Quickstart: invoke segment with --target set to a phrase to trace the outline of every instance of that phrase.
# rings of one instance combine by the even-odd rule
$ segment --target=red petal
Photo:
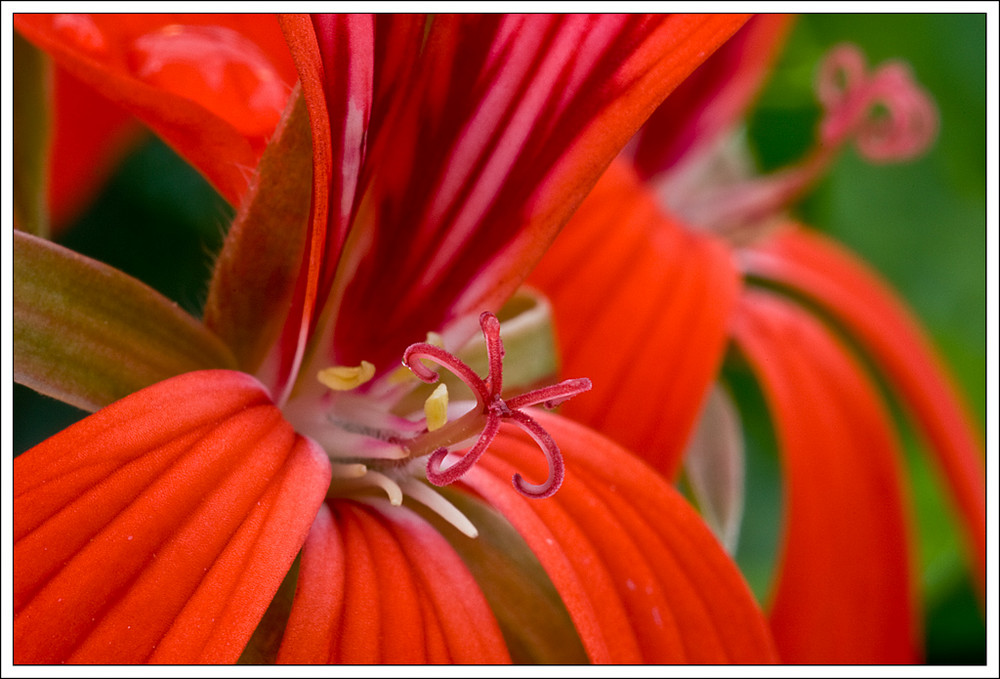
[[[432,601],[453,663],[509,663],[510,659],[500,629],[480,589],[458,555],[441,535],[422,519],[408,511],[392,508],[386,503],[382,503],[381,515],[405,551],[423,589]]]
[[[363,359],[389,370],[405,346],[459,317],[499,306],[513,291],[613,157],[658,103],[745,20],[735,16],[445,15],[432,20],[413,75],[401,84],[384,117],[370,130],[362,200],[353,226],[358,239],[350,259],[359,266],[343,279],[346,286],[335,337],[336,364],[353,365]]]
[[[983,445],[966,405],[952,383],[948,372],[916,320],[882,280],[856,258],[825,237],[799,229],[785,232],[764,247],[746,252],[744,262],[750,272],[790,286],[822,305],[860,341],[895,388],[924,434],[944,471],[965,524],[971,546],[973,571],[980,593],[985,592],[986,564],[986,490]]]
[[[273,15],[39,15],[19,14],[14,19],[18,31],[46,52],[68,72],[145,122],[201,171],[231,203],[237,204],[247,186],[248,176],[280,116],[296,75]]]
[[[710,237],[689,232],[661,211],[655,200],[624,162],[614,162],[528,279],[552,300],[564,375],[589,377],[594,384],[591,394],[567,402],[560,412],[613,438],[671,477],[678,470],[683,450],[723,358],[727,340],[727,324],[741,285],[728,248]]]
[[[682,662],[753,663],[770,662],[776,659],[765,621],[741,575],[695,512],[663,478],[609,440],[566,419],[539,411],[533,415],[559,441],[566,458],[567,476],[561,489],[549,499],[536,501],[522,498],[509,483],[513,472],[520,471],[530,479],[544,478],[548,465],[529,436],[508,429],[495,440],[488,455],[462,480],[500,510],[524,536],[559,590],[593,662]]]
[[[374,664],[380,661],[380,644],[384,628],[390,626],[380,609],[388,592],[383,590],[376,567],[378,561],[391,559],[395,555],[377,553],[368,542],[367,531],[358,517],[347,507],[337,518],[344,545],[346,567],[343,595],[343,607],[340,618],[340,626],[335,637],[329,662],[342,663]]]
[[[416,578],[401,546],[391,532],[374,516],[357,506],[346,504],[339,512],[346,527],[353,523],[347,519],[353,515],[354,531],[361,535],[373,557],[374,575],[372,582],[379,592],[377,596],[366,598],[349,581],[347,588],[347,611],[373,609],[378,602],[378,618],[384,631],[382,635],[377,634],[378,626],[370,630],[366,625],[352,635],[347,633],[353,620],[360,619],[360,615],[348,615],[342,639],[346,652],[351,637],[366,638],[376,631],[373,638],[380,653],[379,662],[390,664],[426,662],[420,602],[417,591]],[[344,652],[338,660],[342,662],[356,662],[361,659]]]
[[[312,664],[329,662],[338,633],[342,616],[346,574],[345,561],[345,547],[328,505],[322,504],[303,547],[296,594],[277,660],[281,663]]]
[[[613,582],[613,576],[577,522],[563,513],[551,512],[543,518],[535,510],[537,501],[527,499],[515,490],[510,482],[513,472],[509,465],[500,465],[486,457],[463,478],[462,482],[481,495],[510,521],[526,541],[553,582],[575,626],[592,663],[639,663],[643,660],[634,631],[629,623],[626,611]],[[503,455],[503,450],[497,446],[510,445],[503,436],[494,439],[491,453]]]
[[[638,135],[633,161],[642,178],[648,178],[670,168],[682,158],[711,144],[722,133],[730,129],[743,114],[762,85],[792,23],[790,15],[762,14],[753,17],[729,40],[713,54],[673,92],[653,114]]]
[[[375,14],[376,32],[377,40],[375,44],[375,71],[374,82],[377,87],[374,96],[371,123],[373,128],[381,126],[393,103],[401,84],[415,77],[415,71],[421,62],[413,56],[420,53],[428,23],[428,15],[420,14],[383,14]]]
[[[510,662],[503,638],[483,595],[456,553],[431,526],[408,510],[377,502],[370,506],[343,501],[322,508],[304,549],[295,599],[278,660],[285,663],[394,663],[416,664],[428,662],[483,663]]]
[[[892,423],[863,372],[822,325],[795,306],[771,294],[747,292],[734,323],[734,336],[760,377],[774,418],[786,476],[785,536],[771,615],[773,634],[783,661],[797,663],[904,663],[917,661],[915,587],[908,548],[910,532],[904,508],[900,451],[894,438]]]
[[[329,483],[329,463],[323,451],[294,433],[254,378],[233,371],[203,371],[182,375],[146,388],[105,408],[14,459],[14,633],[15,663],[234,662],[241,652],[298,551]]]

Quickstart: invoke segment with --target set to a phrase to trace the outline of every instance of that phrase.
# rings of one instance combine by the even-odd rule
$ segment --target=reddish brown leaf
[[[255,372],[280,333],[299,273],[308,222],[312,169],[312,158],[308,115],[301,95],[296,92],[272,141],[264,153],[247,195],[228,232],[222,249],[215,263],[204,312],[204,324],[219,335],[234,352],[243,371]]]

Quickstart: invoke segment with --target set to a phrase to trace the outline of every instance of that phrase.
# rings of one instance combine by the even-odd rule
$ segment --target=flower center
[[[420,436],[405,445],[415,458],[429,453],[426,471],[427,479],[436,485],[448,485],[466,473],[485,452],[499,430],[501,422],[505,420],[520,426],[537,442],[548,462],[549,476],[543,484],[529,484],[517,473],[513,478],[514,487],[525,496],[537,498],[548,497],[558,490],[564,475],[563,460],[557,444],[541,425],[522,409],[539,404],[551,408],[591,388],[590,380],[585,378],[573,379],[535,390],[504,400],[502,396],[502,362],[504,351],[498,318],[490,312],[484,312],[479,319],[486,343],[489,365],[489,374],[484,380],[459,359],[441,348],[428,343],[412,344],[404,353],[403,361],[421,381],[435,383],[439,376],[421,361],[428,360],[447,368],[463,381],[476,397],[477,406],[457,420]],[[479,431],[476,444],[457,461],[443,469],[443,463],[449,452],[449,444],[467,437],[469,431]]]
[[[494,314],[484,311],[479,318],[487,351],[488,373],[484,379],[455,355],[442,348],[439,338],[411,345],[404,351],[401,369],[373,381],[374,369],[367,361],[356,367],[331,367],[319,372],[318,380],[331,390],[321,400],[321,410],[289,404],[299,430],[315,439],[330,455],[334,469],[330,495],[352,496],[378,489],[386,493],[393,504],[400,505],[405,495],[431,508],[464,532],[474,536],[475,528],[443,497],[418,477],[422,476],[436,487],[451,484],[468,472],[485,453],[505,420],[523,429],[536,441],[548,464],[548,478],[540,484],[529,483],[519,474],[513,475],[513,487],[530,498],[547,498],[557,491],[564,477],[563,457],[555,440],[525,409],[539,404],[549,409],[591,388],[590,379],[572,379],[507,398],[502,397],[504,345],[500,336],[500,322]],[[440,377],[435,367],[444,367],[464,383],[476,401],[468,408],[468,402],[450,403],[447,387],[442,383],[424,400],[422,418],[398,414],[414,390],[424,383],[437,383]],[[449,411],[460,411],[467,408],[460,416],[450,420]],[[471,441],[475,441],[463,455],[457,452]]]

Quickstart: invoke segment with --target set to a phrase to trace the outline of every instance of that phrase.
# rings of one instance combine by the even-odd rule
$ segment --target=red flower
[[[862,55],[849,47],[833,52],[821,70],[818,91],[826,110],[816,151],[799,165],[765,178],[749,177],[726,132],[749,101],[788,25],[785,17],[755,17],[656,111],[626,156],[611,166],[529,280],[551,298],[567,374],[586,366],[595,386],[591,397],[568,403],[563,412],[639,452],[671,480],[680,474],[687,444],[704,407],[707,427],[727,427],[734,407],[706,400],[728,350],[747,361],[760,382],[773,418],[784,469],[786,515],[776,584],[769,603],[771,624],[782,659],[791,662],[910,662],[918,659],[915,598],[901,461],[891,419],[864,366],[840,338],[843,330],[859,345],[909,409],[937,457],[965,523],[973,572],[981,590],[985,580],[985,492],[982,444],[956,392],[916,322],[876,275],[830,240],[793,223],[781,210],[813,183],[844,144],[853,139],[863,155],[877,162],[917,156],[934,137],[935,109],[899,63],[867,71]],[[721,523],[738,524],[740,479],[724,469],[734,462],[720,455],[709,469],[717,478],[702,483],[703,466],[690,470],[695,490],[716,494],[705,498]],[[724,447],[739,446],[739,433],[720,429]]]
[[[15,595],[14,650],[16,662],[221,662],[268,657],[290,662],[583,662],[763,662],[774,658],[769,633],[744,581],[698,517],[664,481],[620,447],[533,404],[554,405],[590,387],[585,378],[528,392],[529,377],[502,379],[504,349],[496,316],[479,310],[503,304],[620,147],[668,92],[743,21],[739,17],[287,16],[281,22],[300,81],[267,148],[266,109],[247,118],[230,86],[251,71],[250,91],[259,95],[269,79],[258,71],[282,60],[261,37],[275,26],[253,21],[240,33],[213,24],[151,26],[135,16],[69,19],[20,15],[16,27],[68,70],[142,118],[201,169],[240,208],[215,267],[203,324],[124,274],[25,233],[15,233],[15,372],[17,381],[97,412],[18,457],[14,466]],[[453,370],[477,400],[462,417],[447,422],[442,392],[427,395],[420,380],[434,381],[426,360]],[[477,318],[485,339],[488,374],[483,379],[454,354],[474,333]],[[479,442],[454,462],[462,443],[479,434]],[[391,368],[400,357],[418,378]],[[507,368],[525,358],[512,349]]]

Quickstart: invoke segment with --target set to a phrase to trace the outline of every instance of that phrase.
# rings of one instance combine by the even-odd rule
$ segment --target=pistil
[[[436,485],[446,485],[452,483],[468,472],[486,451],[498,432],[503,421],[511,422],[526,431],[538,444],[548,463],[550,476],[541,484],[529,484],[518,474],[513,477],[514,487],[524,495],[536,498],[548,497],[558,490],[564,474],[562,455],[554,439],[523,408],[540,404],[550,408],[591,388],[590,380],[583,378],[573,379],[525,393],[506,400],[502,397],[504,349],[497,317],[488,311],[480,315],[480,323],[486,342],[489,370],[485,379],[480,377],[466,364],[443,348],[426,343],[413,344],[404,351],[403,362],[422,381],[432,383],[438,381],[438,374],[424,363],[430,361],[448,369],[464,382],[477,399],[476,406],[460,418],[437,429],[418,436],[404,444],[412,457],[429,455],[426,470],[427,480]],[[459,459],[446,468],[444,463],[449,454],[449,448],[477,433],[476,443]]]
[[[805,193],[829,168],[841,148],[852,141],[861,156],[873,163],[903,161],[915,157],[928,148],[937,131],[937,113],[931,98],[916,84],[905,64],[889,62],[869,72],[862,52],[852,45],[841,45],[829,53],[817,73],[816,94],[824,110],[819,126],[817,146],[800,162],[766,176],[739,178],[721,185],[708,181],[709,190],[691,190],[683,167],[663,187],[669,207],[691,224],[724,236],[737,245],[747,244],[766,234],[783,208]],[[719,166],[699,157],[691,159],[691,167],[709,173]]]

